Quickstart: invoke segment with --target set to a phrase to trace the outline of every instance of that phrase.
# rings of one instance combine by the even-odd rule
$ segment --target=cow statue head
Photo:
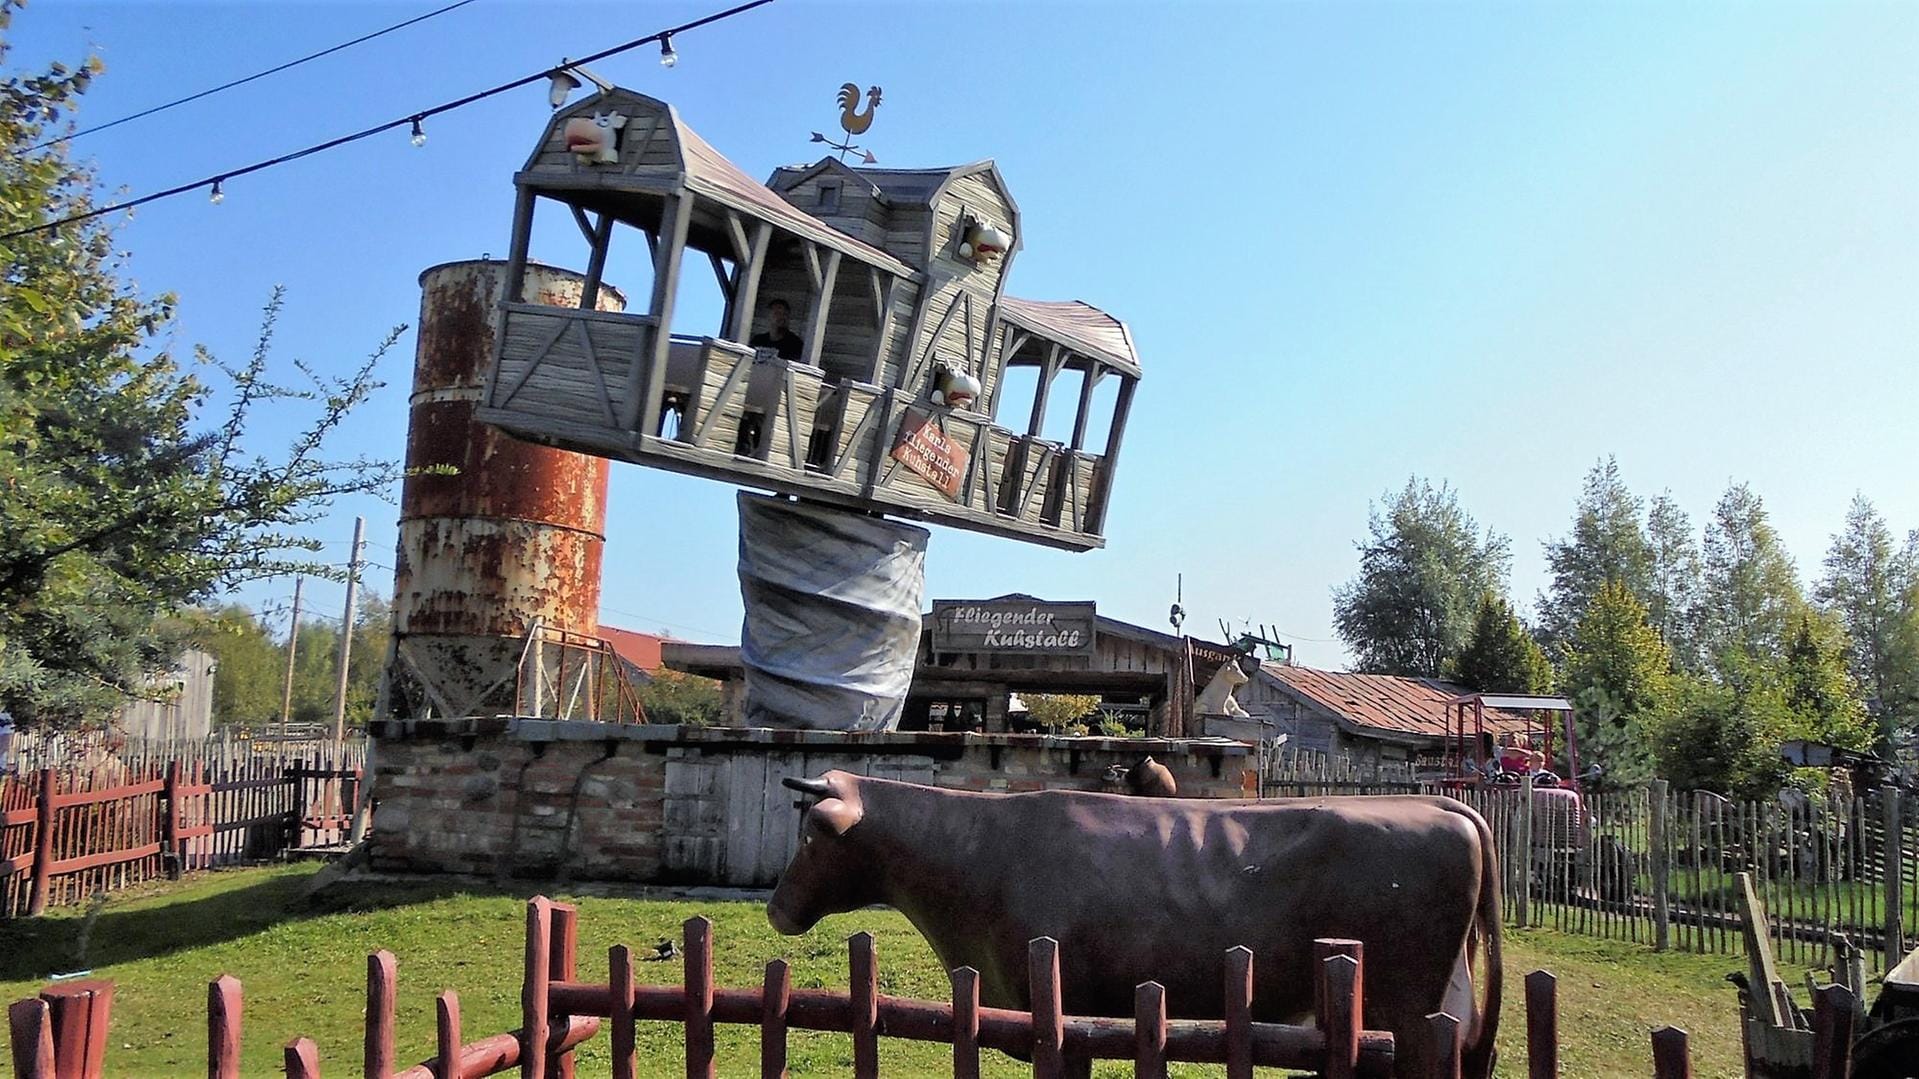
[[[809,930],[827,915],[855,910],[878,901],[871,867],[850,845],[846,835],[860,823],[864,811],[853,775],[831,770],[817,779],[783,778],[782,785],[815,799],[805,807],[800,832],[799,848],[781,876],[766,908],[770,924],[783,935],[798,935]]]
[[[604,113],[595,112],[591,117],[577,116],[570,118],[563,127],[563,136],[567,150],[575,155],[582,164],[617,164],[619,160],[619,145],[620,133],[627,123],[627,117],[616,111]]]
[[[934,377],[933,403],[950,408],[972,408],[982,391],[980,379],[942,360],[935,368]]]

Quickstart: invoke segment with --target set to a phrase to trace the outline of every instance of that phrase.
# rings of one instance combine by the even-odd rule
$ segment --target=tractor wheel
[[[1854,1042],[1852,1079],[1912,1079],[1919,1074],[1919,1017],[1898,1021],[1878,1027]]]

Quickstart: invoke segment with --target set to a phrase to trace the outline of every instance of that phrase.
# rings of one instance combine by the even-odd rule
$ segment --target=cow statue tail
[[[1471,1027],[1462,1055],[1461,1072],[1465,1079],[1491,1079],[1494,1061],[1496,1037],[1503,990],[1503,972],[1501,948],[1501,924],[1500,869],[1491,831],[1482,816],[1468,807],[1466,811],[1478,830],[1482,864],[1482,878],[1479,891],[1476,932],[1468,935],[1468,963],[1472,949],[1472,935],[1484,935],[1487,955],[1484,1003]]]

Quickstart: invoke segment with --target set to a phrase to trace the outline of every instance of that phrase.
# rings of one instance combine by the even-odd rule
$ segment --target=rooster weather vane
[[[829,148],[839,151],[839,159],[843,162],[848,152],[859,152],[863,164],[870,165],[877,164],[878,159],[869,150],[851,143],[851,138],[865,134],[871,127],[877,107],[881,102],[881,87],[870,86],[865,93],[866,105],[863,111],[859,108],[861,95],[857,84],[848,82],[839,89],[836,100],[841,108],[840,124],[847,137],[841,142],[834,142],[818,131],[811,132],[811,141],[826,144]]]

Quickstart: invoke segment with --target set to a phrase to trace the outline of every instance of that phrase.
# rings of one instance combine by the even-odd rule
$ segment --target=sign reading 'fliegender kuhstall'
[[[1029,600],[1013,601],[967,601],[937,600],[933,604],[932,648],[935,652],[1021,654],[1090,654],[1094,651],[1096,610],[1093,602],[1049,603]]]

